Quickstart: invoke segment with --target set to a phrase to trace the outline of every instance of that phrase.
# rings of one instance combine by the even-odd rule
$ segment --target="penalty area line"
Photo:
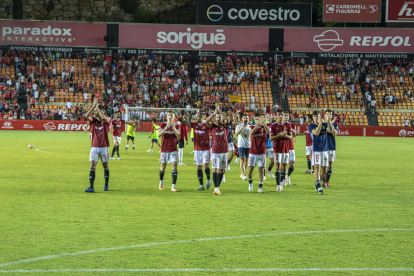
[[[263,237],[276,236],[287,235],[304,234],[327,233],[337,233],[360,232],[385,231],[413,231],[414,228],[404,229],[400,229],[391,228],[387,229],[373,229],[339,230],[333,230],[311,231],[289,232],[269,233],[265,234],[247,235],[238,236],[220,237],[211,238],[197,239],[174,241],[160,242],[117,247],[105,248],[90,250],[82,251],[71,253],[65,253],[59,254],[26,259],[10,262],[0,264],[0,267],[3,267],[12,265],[16,265],[24,263],[56,258],[70,256],[75,256],[84,254],[101,252],[106,251],[120,250],[134,248],[147,247],[165,245],[185,243],[201,242],[205,241],[226,240],[235,239],[252,238]]]
[[[0,273],[40,273],[63,272],[217,272],[221,271],[226,272],[286,272],[321,271],[394,271],[403,272],[414,271],[414,268],[249,268],[223,268],[215,269],[193,268],[184,268],[180,269],[176,268],[168,268],[166,269],[44,269],[22,270],[0,270]]]

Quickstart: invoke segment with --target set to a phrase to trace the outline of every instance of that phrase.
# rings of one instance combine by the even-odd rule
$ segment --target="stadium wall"
[[[226,55],[234,51],[240,55],[261,56],[267,58],[275,55],[292,56],[296,58],[304,57],[309,64],[314,56],[318,63],[342,57],[377,59],[387,58],[391,61],[399,59],[414,59],[414,38],[412,38],[410,29],[362,29],[340,28],[329,29],[323,28],[280,28],[180,25],[144,24],[123,24],[72,22],[56,22],[48,21],[42,22],[4,20],[0,22],[0,45],[1,49],[62,52],[64,57],[87,50],[94,52],[113,53],[123,53],[127,58],[135,55],[153,52],[163,54],[187,54],[195,57],[207,55],[208,61],[214,61],[217,54]],[[105,42],[104,37],[109,38]]]

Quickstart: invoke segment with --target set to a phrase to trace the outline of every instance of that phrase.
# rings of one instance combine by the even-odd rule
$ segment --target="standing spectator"
[[[371,104],[371,110],[374,115],[375,111],[376,102],[374,98],[371,100],[370,106]]]
[[[71,104],[70,99],[66,104],[68,114],[71,114]]]
[[[347,117],[345,113],[343,113],[342,118],[342,125],[346,125],[346,117]]]
[[[405,119],[405,127],[409,127],[409,120],[407,116]]]

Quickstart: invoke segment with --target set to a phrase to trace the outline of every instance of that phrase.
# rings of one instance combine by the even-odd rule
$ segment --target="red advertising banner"
[[[128,48],[143,48],[166,49],[201,50],[219,50],[252,51],[269,51],[269,28],[249,28],[227,27],[207,27],[189,26],[167,25],[141,25],[119,24],[119,47]]]
[[[303,52],[347,52],[370,53],[409,53],[414,52],[414,39],[411,29],[296,29],[286,28],[284,31],[284,51]]]
[[[0,45],[8,45],[12,44],[29,45],[60,46],[64,46],[68,47],[75,46],[106,46],[106,42],[103,40],[106,35],[107,24],[75,23],[54,22],[12,21],[0,21]]]
[[[56,120],[58,121],[38,120],[0,120],[0,130],[32,130],[55,131],[84,131],[87,127],[87,121],[62,121]]]
[[[381,22],[381,0],[363,0],[365,1],[357,0],[324,0],[323,9],[324,9],[323,18],[324,23],[325,22]]]
[[[414,1],[400,0],[387,0],[386,22],[410,22],[414,21]]]

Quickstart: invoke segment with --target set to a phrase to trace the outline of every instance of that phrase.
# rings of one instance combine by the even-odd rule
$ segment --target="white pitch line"
[[[290,272],[313,271],[397,271],[401,272],[414,271],[414,268],[258,268],[254,269],[242,268],[224,268],[214,269],[192,268],[185,268],[179,269],[171,268],[169,269],[45,269],[23,270],[0,270],[0,273],[38,273],[61,272],[216,272],[220,271],[225,272],[267,272],[271,271],[278,272]]]
[[[263,234],[222,237],[209,238],[175,241],[152,243],[127,246],[104,248],[77,252],[71,253],[65,253],[34,258],[26,259],[10,262],[0,264],[0,268],[1,267],[12,265],[43,260],[56,258],[68,256],[75,256],[84,254],[100,252],[107,251],[120,250],[134,248],[147,247],[172,244],[187,243],[207,241],[236,239],[249,238],[272,236],[286,235],[303,234],[326,233],[335,233],[358,232],[381,231],[413,231],[414,228],[410,228],[408,229],[370,229],[348,230],[334,230],[312,231],[290,232],[284,232]]]

